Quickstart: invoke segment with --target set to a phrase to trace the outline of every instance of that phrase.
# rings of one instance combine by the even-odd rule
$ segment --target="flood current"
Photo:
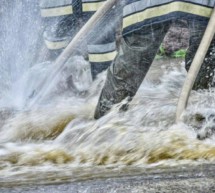
[[[22,19],[18,19],[17,13],[22,13],[20,17],[32,18],[30,2],[26,0],[26,6],[30,9],[24,9],[19,1],[11,5],[6,0],[8,8],[13,7],[14,12],[5,12],[3,8],[0,13],[6,17],[1,17],[3,33],[1,46],[0,121],[0,186],[11,186],[35,184],[52,184],[97,178],[128,176],[135,175],[148,170],[169,167],[182,167],[192,165],[200,165],[204,163],[214,163],[215,157],[215,138],[213,134],[215,110],[215,98],[213,89],[202,91],[192,91],[187,108],[180,123],[175,124],[176,107],[182,85],[186,75],[183,60],[156,60],[129,107],[127,111],[119,111],[120,108],[126,101],[114,106],[108,114],[98,120],[94,120],[93,116],[100,92],[106,77],[106,72],[99,75],[96,81],[91,80],[89,63],[80,56],[72,57],[66,64],[54,86],[38,104],[31,108],[27,108],[29,103],[37,94],[52,69],[52,62],[39,62],[34,59],[40,57],[30,54],[32,49],[39,49],[34,47],[35,42],[40,41],[40,31],[30,30],[32,26],[38,26],[38,22],[31,26],[28,21],[21,23]],[[74,83],[79,92],[71,90],[67,83],[71,73],[73,73]],[[204,140],[197,139],[197,135],[204,135],[208,138]],[[23,29],[29,29],[29,33],[25,32],[27,40],[21,31]],[[12,21],[15,17],[17,21],[11,24],[7,21]],[[20,45],[15,43],[21,41]],[[24,12],[19,10],[29,10]],[[36,12],[39,10],[32,9]]]
[[[147,169],[156,168],[180,166],[192,164],[213,163],[215,156],[215,146],[213,134],[210,138],[201,141],[197,139],[197,133],[211,122],[209,118],[214,112],[213,106],[215,103],[213,90],[201,91],[192,91],[188,107],[181,123],[175,124],[175,118],[176,106],[181,86],[186,75],[183,62],[175,60],[164,60],[155,62],[148,76],[141,86],[137,94],[126,112],[120,112],[119,109],[124,102],[113,107],[110,113],[98,120],[93,120],[93,114],[102,85],[105,79],[105,73],[101,74],[95,82],[91,83],[87,92],[84,96],[74,95],[68,93],[39,108],[12,112],[6,109],[1,111],[2,121],[0,135],[0,185],[16,185],[34,183],[57,183],[62,182],[136,174]],[[78,62],[87,63],[79,58]]]

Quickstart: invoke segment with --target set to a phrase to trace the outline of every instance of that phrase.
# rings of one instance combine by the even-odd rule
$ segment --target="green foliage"
[[[162,44],[159,48],[159,54],[162,56],[166,55],[165,50]]]
[[[167,54],[162,44],[159,48],[159,50],[155,58],[156,59],[160,59],[169,57],[174,58],[185,58],[187,50],[185,49],[181,49],[176,51],[172,54],[171,55],[167,55]]]
[[[156,59],[161,59],[166,57],[167,56],[165,52],[165,50],[162,44],[160,45],[162,46],[160,46],[157,54],[155,58]]]
[[[187,50],[185,49],[181,49],[179,50],[174,52],[171,56],[171,57],[176,58],[185,58]]]

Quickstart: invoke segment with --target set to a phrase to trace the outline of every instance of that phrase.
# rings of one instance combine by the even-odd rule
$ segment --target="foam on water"
[[[153,81],[148,78],[143,83],[134,99],[129,106],[128,112],[120,112],[119,109],[123,102],[114,106],[110,113],[98,120],[93,120],[93,114],[105,76],[105,72],[92,84],[88,90],[87,95],[82,97],[74,95],[62,94],[58,100],[54,100],[46,106],[31,110],[13,113],[13,117],[9,116],[5,123],[0,130],[0,184],[35,183],[43,183],[57,180],[64,182],[68,180],[82,179],[86,179],[90,177],[119,176],[127,171],[130,176],[133,171],[128,168],[142,168],[168,166],[172,166],[184,164],[198,164],[206,162],[213,162],[215,158],[215,144],[213,135],[206,140],[202,141],[197,139],[197,133],[206,123],[198,122],[194,115],[200,113],[206,117],[214,113],[213,108],[215,103],[213,94],[213,90],[197,92],[192,92],[188,108],[184,115],[183,122],[174,125],[177,100],[178,100],[180,89],[186,74],[183,64],[174,67],[170,66],[168,70],[163,69],[163,75],[157,76],[162,70],[156,65],[151,71],[154,77],[161,77],[158,81]],[[82,82],[87,81],[83,77]]]

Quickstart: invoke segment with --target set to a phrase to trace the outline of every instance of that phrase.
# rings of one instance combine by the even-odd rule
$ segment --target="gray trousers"
[[[172,23],[172,22],[166,22],[159,24],[154,24],[147,28],[143,28],[133,32],[127,35],[122,38],[121,46],[121,50],[112,65],[108,70],[107,78],[105,84],[103,88],[97,105],[94,117],[97,119],[104,115],[113,105],[120,102],[127,97],[132,98],[136,93],[139,87],[148,71],[161,44],[168,30]],[[215,46],[215,40],[213,40],[201,70],[195,83],[194,89],[207,88],[212,85],[215,65],[215,58],[211,54],[212,50],[214,52]],[[190,45],[185,59],[186,65],[186,69],[188,70],[191,64],[203,35],[207,24],[199,21],[191,20],[193,21],[187,21],[190,29]]]

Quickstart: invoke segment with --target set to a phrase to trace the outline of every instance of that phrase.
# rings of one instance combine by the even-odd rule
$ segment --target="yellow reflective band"
[[[212,8],[204,7],[200,5],[190,4],[192,3],[178,2],[174,2],[169,4],[161,6],[148,9],[141,12],[135,13],[134,14],[124,18],[123,21],[123,28],[125,28],[139,22],[143,22],[144,20],[172,13],[173,12],[183,12],[192,14],[205,17],[210,17],[210,16],[212,13]]]
[[[113,61],[115,58],[117,54],[117,51],[113,51],[113,52],[101,54],[89,54],[89,61],[92,62],[98,63],[100,62],[104,62]]]
[[[68,15],[73,13],[73,9],[71,5],[68,5],[68,6],[53,8],[51,8],[41,9],[41,16],[44,17],[53,17],[57,16]]]
[[[56,42],[50,42],[52,41],[45,40],[45,43],[48,49],[53,50],[61,49],[66,47],[69,43],[69,40],[62,41]]]
[[[103,5],[104,1],[103,2],[99,2],[87,3],[83,3],[82,6],[82,11],[85,12],[89,12],[96,11]]]

